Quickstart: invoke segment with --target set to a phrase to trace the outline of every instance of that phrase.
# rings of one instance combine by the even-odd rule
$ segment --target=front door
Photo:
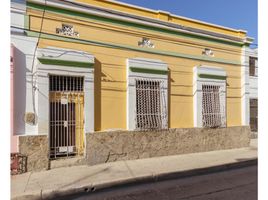
[[[50,147],[50,159],[61,157],[80,155],[82,155],[84,150],[84,87],[84,77],[59,76],[55,75],[50,75],[49,79],[50,81],[50,88],[49,96],[50,106],[50,131],[49,135]]]

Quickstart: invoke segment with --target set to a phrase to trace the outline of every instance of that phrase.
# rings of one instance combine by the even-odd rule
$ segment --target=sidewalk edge
[[[120,180],[114,180],[106,183],[102,183],[93,185],[85,185],[81,187],[61,190],[46,190],[22,195],[18,196],[12,198],[12,200],[23,200],[52,199],[64,199],[70,197],[80,196],[92,193],[99,191],[110,189],[114,189],[123,186],[121,185],[128,186],[144,183],[148,183],[167,180],[178,178],[186,178],[186,177],[202,175],[212,173],[228,170],[240,168],[255,165],[258,163],[258,158],[251,159],[237,162],[236,162],[213,166],[202,168],[191,169],[182,171],[171,172],[156,174],[154,174],[126,179]]]

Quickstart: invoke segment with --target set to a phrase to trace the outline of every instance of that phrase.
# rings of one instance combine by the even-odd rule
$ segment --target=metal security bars
[[[64,156],[70,156],[79,155],[83,154],[84,144],[84,88],[84,77],[59,76],[55,75],[49,75],[49,87],[50,91],[49,95],[50,101],[50,132],[49,136],[50,146],[50,158],[56,158]]]
[[[60,91],[61,92],[65,92],[63,91],[70,92],[79,92],[83,91],[84,85],[84,77],[63,76],[54,75],[50,75],[49,80],[49,84],[50,92]]]
[[[212,85],[202,85],[202,117],[203,127],[208,127],[213,128],[220,127],[224,125],[224,119],[225,113],[221,113],[226,109],[222,109],[221,107],[226,105],[221,105],[220,92],[220,86]]]
[[[256,76],[257,75],[256,72],[256,68],[257,58],[255,57],[249,57],[249,72],[250,74],[248,75],[252,76]]]
[[[250,125],[251,131],[256,132],[258,131],[258,99],[250,99]]]
[[[161,92],[162,92],[161,85],[161,81],[150,80],[146,79],[137,79],[136,82],[136,129],[140,130],[157,129],[161,129],[166,127],[165,113],[164,112],[163,105],[164,103]]]

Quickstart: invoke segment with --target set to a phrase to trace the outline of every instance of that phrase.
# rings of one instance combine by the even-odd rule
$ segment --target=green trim
[[[142,52],[168,56],[176,57],[185,58],[204,61],[210,62],[214,62],[228,64],[237,65],[241,65],[241,63],[237,61],[234,61],[223,59],[212,57],[202,56],[192,55],[180,53],[165,51],[164,51],[153,49],[139,47],[139,48],[126,45],[123,45],[111,43],[105,43],[97,41],[91,40],[86,40],[77,38],[73,38],[51,34],[41,33],[40,38],[69,42],[83,44],[88,44],[97,46],[101,46],[111,48],[130,50]],[[38,37],[39,33],[35,31],[26,31],[27,36],[36,37]]]
[[[132,72],[143,73],[156,74],[167,75],[168,73],[168,71],[166,70],[150,69],[146,68],[130,67],[130,69]]]
[[[184,33],[171,30],[167,30],[162,28],[149,26],[150,25],[144,25],[133,22],[128,22],[116,19],[114,19],[98,16],[91,14],[81,12],[72,10],[72,11],[62,8],[46,5],[47,6],[37,3],[32,2],[28,2],[26,3],[27,7],[28,7],[36,9],[49,11],[55,13],[60,13],[60,14],[78,17],[90,19],[97,21],[104,22],[111,24],[120,25],[126,27],[133,27],[137,29],[146,30],[157,32],[162,34],[165,33],[178,36],[181,36],[185,38],[189,38],[193,39],[210,41],[210,42],[214,43],[218,43],[236,46],[240,47],[244,44],[240,42],[238,42],[226,41],[221,39],[211,38],[207,36],[193,35],[195,34],[188,33]]]
[[[30,23],[29,18],[29,16],[28,15],[24,15],[24,28],[27,30],[29,30],[30,25],[29,27],[30,24],[28,23]]]
[[[83,62],[73,61],[62,60],[47,58],[39,58],[37,59],[41,62],[39,63],[50,65],[57,65],[71,67],[90,68],[93,68],[94,63],[87,62]]]
[[[213,75],[207,74],[199,74],[197,75],[201,78],[216,79],[221,80],[226,80],[226,76]]]

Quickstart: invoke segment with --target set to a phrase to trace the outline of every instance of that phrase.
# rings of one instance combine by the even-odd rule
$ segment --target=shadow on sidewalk
[[[84,180],[88,179],[88,178],[101,173],[104,172],[109,171],[109,168],[111,167],[107,167],[94,173],[84,177],[76,180],[74,181],[72,181],[72,183],[67,184],[60,187],[60,189],[64,189],[68,187],[69,186],[75,185],[80,182]]]

